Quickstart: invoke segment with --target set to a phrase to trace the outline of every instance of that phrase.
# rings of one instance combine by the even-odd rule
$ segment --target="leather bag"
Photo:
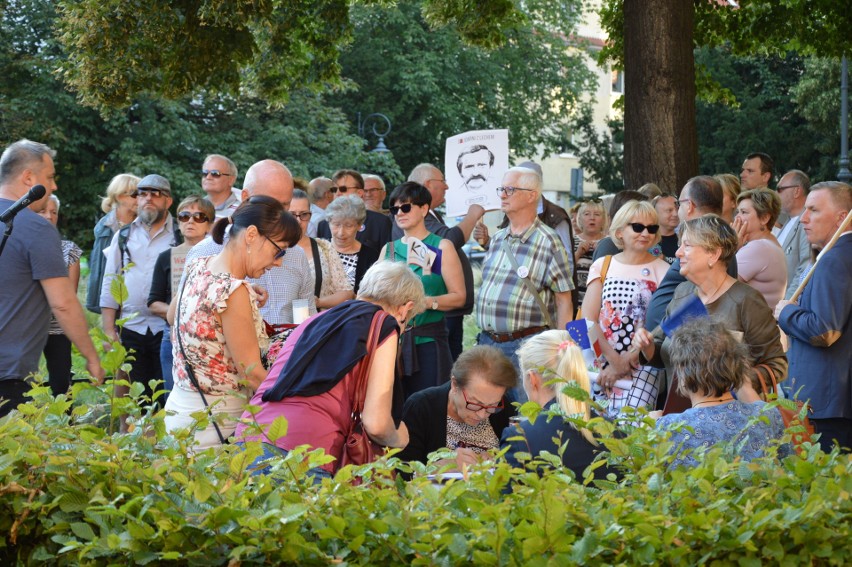
[[[784,407],[780,405],[776,408],[780,411],[785,428],[802,426],[805,431],[795,431],[791,432],[792,442],[793,447],[798,454],[803,451],[802,443],[811,440],[811,436],[815,434],[815,430],[806,414],[803,422],[800,418],[801,411],[805,403],[800,400],[795,400],[796,408],[795,410]],[[770,390],[762,373],[756,372],[761,385],[763,398],[768,400],[769,394],[777,393],[777,380],[774,372],[768,365],[762,364],[756,367],[755,371],[759,368],[764,369],[770,378],[772,385]]]

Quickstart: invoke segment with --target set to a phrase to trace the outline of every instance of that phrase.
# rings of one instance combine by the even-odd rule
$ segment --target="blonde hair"
[[[135,192],[140,178],[134,175],[125,173],[117,175],[110,181],[107,189],[106,196],[102,198],[101,207],[104,213],[108,213],[114,208],[118,201],[118,198],[122,195],[128,195]]]
[[[727,195],[733,203],[737,203],[737,198],[741,191],[740,181],[738,177],[729,173],[724,173],[713,176],[719,183],[722,187],[723,193]]]
[[[420,278],[405,263],[381,260],[375,263],[367,270],[361,281],[357,298],[363,300],[370,301],[388,308],[395,308],[412,301],[414,305],[411,315],[415,315],[425,310],[426,304],[424,287]],[[335,202],[341,201],[346,198],[339,198]]]
[[[634,217],[650,219],[652,224],[658,224],[658,217],[655,206],[647,201],[639,201],[631,200],[624,204],[614,216],[610,229],[610,236],[613,242],[618,248],[623,250],[624,244],[623,239],[615,233],[620,230],[624,229],[629,224],[633,222]],[[662,235],[658,229],[657,234],[651,235],[653,238],[652,246],[656,245],[660,240]]]
[[[577,210],[576,221],[577,225],[581,232],[585,232],[585,227],[582,220],[583,213],[587,210],[596,210],[601,212],[602,216],[602,233],[606,232],[608,226],[609,220],[607,211],[603,203],[595,201],[588,201],[581,204]]]
[[[531,370],[540,375],[545,382],[557,378],[568,383],[572,381],[590,395],[591,389],[589,376],[581,350],[572,340],[568,332],[560,330],[548,330],[531,337],[524,342],[517,352],[523,380]],[[568,416],[580,416],[586,421],[591,420],[591,407],[589,399],[582,401],[571,397],[564,393],[559,383],[543,386],[554,392],[557,403],[564,414]],[[570,426],[578,430],[586,440],[597,446],[591,431],[585,428],[578,428],[574,423],[568,422]]]

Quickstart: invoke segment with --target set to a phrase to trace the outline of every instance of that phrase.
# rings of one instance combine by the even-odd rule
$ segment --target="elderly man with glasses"
[[[241,200],[241,191],[233,187],[238,173],[236,166],[233,161],[225,156],[217,154],[210,154],[205,159],[201,170],[202,182],[202,188],[207,195],[208,200],[213,204],[217,219],[230,216],[239,204]]]
[[[483,263],[482,283],[476,301],[475,313],[480,332],[477,338],[478,344],[494,345],[511,358],[517,368],[518,363],[515,353],[523,339],[548,329],[564,329],[566,323],[573,319],[573,305],[571,292],[574,288],[569,259],[557,233],[538,218],[537,207],[541,192],[541,178],[535,170],[515,166],[507,171],[498,190],[501,200],[501,208],[509,220],[508,225],[494,235]],[[526,401],[526,395],[521,388],[515,387],[508,396],[514,401]]]
[[[391,241],[392,222],[388,216],[368,209],[365,222],[359,229],[356,235],[357,241],[371,248],[379,250],[387,243]],[[332,177],[333,186],[329,189],[335,199],[346,196],[356,195],[363,200],[365,199],[365,184],[363,176],[359,172],[348,169],[342,169],[335,172]],[[330,241],[332,236],[328,221],[324,220],[320,222],[317,228],[317,237]]]

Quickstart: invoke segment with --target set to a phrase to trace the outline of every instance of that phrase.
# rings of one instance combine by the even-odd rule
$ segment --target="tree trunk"
[[[629,189],[638,189],[643,183],[656,182],[663,190],[678,193],[688,179],[698,173],[698,160],[695,99],[696,95],[693,43],[693,0],[624,0],[624,55],[625,91],[624,128],[625,186]]]

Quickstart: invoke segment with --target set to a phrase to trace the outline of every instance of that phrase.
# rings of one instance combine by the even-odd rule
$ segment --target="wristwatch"
[[[431,305],[431,309],[434,310],[438,310],[438,300],[435,298],[434,297]]]

